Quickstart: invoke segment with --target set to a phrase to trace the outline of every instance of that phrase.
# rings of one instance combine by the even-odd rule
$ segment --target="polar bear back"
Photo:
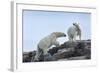
[[[75,26],[71,26],[71,28],[70,26],[67,32],[68,36],[71,38],[73,38],[75,34],[76,35],[77,34],[76,29],[76,27]]]
[[[44,49],[46,49],[50,47],[50,45],[51,47],[54,40],[55,42],[56,38],[54,35],[50,35],[45,37],[41,40],[40,39],[39,45],[38,43],[39,48]]]

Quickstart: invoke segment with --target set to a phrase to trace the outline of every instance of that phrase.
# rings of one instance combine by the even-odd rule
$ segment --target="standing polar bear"
[[[68,39],[71,41],[75,41],[77,36],[79,37],[79,40],[81,40],[82,31],[81,30],[79,23],[73,23],[73,26],[70,27],[67,32],[68,36]]]
[[[59,41],[58,43],[57,38],[64,37],[66,37],[66,34],[61,32],[54,32],[49,35],[45,37],[41,40],[40,41],[38,44],[38,48],[37,53],[35,57],[35,60],[38,60],[42,54],[43,56],[46,55],[48,52],[48,50],[52,45],[59,46]]]

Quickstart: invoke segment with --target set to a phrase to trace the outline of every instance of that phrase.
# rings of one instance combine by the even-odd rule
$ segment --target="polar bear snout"
[[[65,33],[61,33],[61,36],[59,33],[60,37],[66,37],[66,34]]]

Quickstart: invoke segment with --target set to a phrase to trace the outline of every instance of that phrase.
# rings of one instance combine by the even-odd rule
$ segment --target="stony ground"
[[[91,59],[91,40],[80,40],[82,41],[76,40],[78,41],[72,42],[68,41],[62,44],[58,47],[54,47],[52,48],[48,51],[48,55],[44,56],[44,58],[41,57],[41,58],[42,59],[37,62],[44,61],[60,61],[75,60],[82,60],[87,59],[85,60],[90,59]],[[24,52],[23,55],[23,62],[34,62],[34,57],[36,53],[36,51],[33,51],[29,52]]]

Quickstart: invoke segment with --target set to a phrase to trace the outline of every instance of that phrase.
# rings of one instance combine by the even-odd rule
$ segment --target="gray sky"
[[[67,31],[70,26],[72,26],[72,23],[75,22],[79,22],[81,26],[82,30],[82,39],[90,39],[91,37],[91,14],[89,13],[80,13],[64,12],[58,12],[42,11],[38,11],[24,10],[23,13],[23,51],[32,51],[37,49],[37,45],[40,40],[46,36],[48,36],[50,33],[60,31],[58,32],[63,32],[67,34]],[[60,44],[68,40],[68,37],[64,38],[60,38],[59,40]]]

